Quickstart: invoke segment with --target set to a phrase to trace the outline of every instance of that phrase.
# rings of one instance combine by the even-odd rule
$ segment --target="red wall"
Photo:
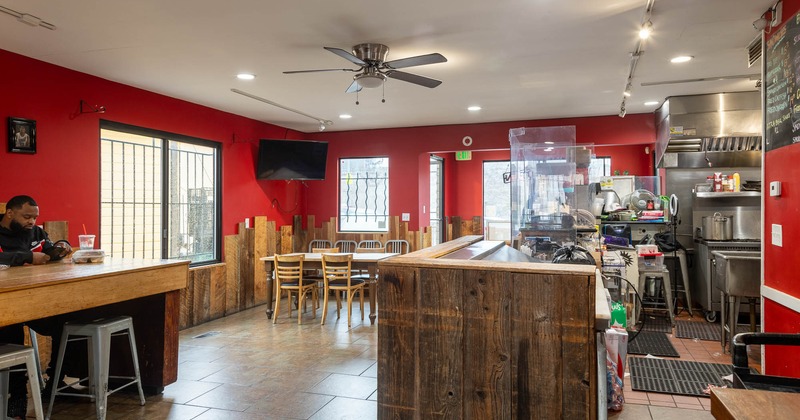
[[[799,185],[800,169],[797,163],[800,159],[800,144],[794,144],[764,153],[764,186],[773,181],[780,181],[782,185],[782,195],[778,197],[765,196],[763,212],[764,221],[763,230],[764,236],[763,245],[764,285],[793,297],[796,301],[791,309],[765,297],[763,315],[763,331],[770,332],[800,333],[800,284],[798,280],[797,263],[800,259],[800,249],[796,245],[795,235],[800,231],[800,194],[794,190]],[[800,351],[795,347],[766,346],[765,352],[765,373],[773,375],[800,377]],[[795,15],[800,9],[800,0],[785,0],[782,4],[782,15],[784,22]],[[772,224],[782,225],[783,237],[783,247],[776,246],[771,243]],[[771,293],[766,289],[765,294]]]
[[[223,169],[223,235],[236,233],[236,224],[253,215],[265,215],[281,224],[289,224],[293,214],[314,214],[320,222],[336,214],[338,157],[390,156],[390,214],[411,213],[410,229],[428,224],[429,191],[428,160],[431,152],[503,150],[498,156],[508,157],[508,132],[510,128],[575,125],[578,144],[613,145],[618,147],[598,148],[611,150],[613,165],[636,174],[652,174],[646,160],[636,160],[644,145],[653,145],[655,138],[654,119],[651,114],[541,120],[319,133],[301,133],[63,68],[5,51],[0,50],[0,77],[4,99],[0,104],[0,116],[11,116],[37,120],[38,151],[35,155],[13,154],[3,150],[0,154],[4,174],[18,174],[20,182],[4,182],[0,188],[0,201],[18,194],[32,195],[39,201],[42,212],[40,222],[65,219],[73,225],[71,239],[75,240],[79,226],[85,224],[88,231],[99,232],[99,118],[103,119],[215,141],[222,143]],[[327,180],[305,183],[255,180],[254,169],[258,138],[318,139],[330,141]],[[458,170],[451,153],[445,165],[445,215],[469,217],[481,214],[480,195],[481,171],[463,163],[464,170]],[[78,114],[80,100],[107,108],[105,114]],[[472,136],[473,144],[467,148],[461,143],[464,136]]]
[[[91,76],[0,50],[0,79],[2,83],[0,105],[3,133],[7,133],[7,116],[36,120],[37,126],[37,154],[9,153],[4,145],[0,154],[3,181],[0,185],[0,201],[4,202],[14,195],[25,194],[33,196],[41,206],[40,223],[49,220],[67,220],[72,227],[70,238],[75,243],[84,223],[88,232],[99,232],[99,118],[215,141],[222,143],[223,235],[235,233],[237,223],[255,215],[266,215],[271,219],[289,223],[292,218],[271,207],[271,198],[278,198],[283,206],[291,209],[295,195],[295,183],[256,181],[254,167],[257,139],[265,137],[280,138],[303,138],[301,133]],[[80,100],[107,107],[105,114],[78,114]],[[301,199],[300,211],[305,210]]]
[[[328,132],[308,134],[313,139],[329,141],[329,154],[340,157],[390,156],[390,214],[411,213],[410,229],[416,229],[428,216],[422,209],[429,206],[428,191],[424,191],[428,178],[428,155],[437,152],[503,150],[507,160],[509,145],[508,133],[510,128],[572,125],[576,127],[576,143],[615,146],[600,148],[604,155],[612,155],[612,169],[629,170],[632,175],[653,175],[652,158],[643,152],[645,146],[652,148],[655,141],[654,118],[652,114],[635,114],[621,118],[613,116],[520,121],[478,124],[399,128],[340,132]],[[480,191],[481,170],[472,170],[451,172],[453,165],[448,158],[445,163],[445,215],[469,217],[482,214],[482,206],[474,203],[481,198],[472,191]],[[309,189],[308,211],[322,221],[335,215],[336,186],[337,164],[329,161],[326,181],[315,182]],[[466,136],[472,137],[474,143],[466,148],[461,141]],[[466,190],[470,197],[461,202]]]

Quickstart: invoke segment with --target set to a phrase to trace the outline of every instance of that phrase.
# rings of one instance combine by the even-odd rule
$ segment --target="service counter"
[[[508,251],[508,247],[496,249],[480,236],[470,236],[379,262],[378,320],[379,332],[378,363],[378,418],[548,418],[593,419],[598,417],[598,398],[596,328],[604,330],[608,323],[608,311],[602,309],[596,313],[596,298],[605,305],[605,294],[597,286],[595,266],[500,261],[494,258]]]

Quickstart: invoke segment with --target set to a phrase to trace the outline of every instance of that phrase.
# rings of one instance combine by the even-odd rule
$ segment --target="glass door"
[[[443,241],[443,230],[444,222],[443,218],[444,196],[444,186],[443,188],[444,179],[443,172],[444,162],[442,158],[437,156],[431,155],[430,160],[430,223],[431,229],[432,245],[437,245]]]
[[[483,161],[483,204],[484,226],[484,239],[511,241],[511,185],[508,181],[510,177],[510,161]]]

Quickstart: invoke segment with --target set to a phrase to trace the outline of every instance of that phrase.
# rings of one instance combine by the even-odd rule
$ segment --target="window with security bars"
[[[339,210],[338,214],[339,230],[343,232],[387,232],[389,216],[389,181],[388,177],[389,157],[372,157],[370,158],[343,158],[339,160]]]
[[[218,143],[104,121],[101,126],[101,239],[103,248],[110,256],[155,259],[189,259],[193,265],[220,261],[219,184],[220,151]]]

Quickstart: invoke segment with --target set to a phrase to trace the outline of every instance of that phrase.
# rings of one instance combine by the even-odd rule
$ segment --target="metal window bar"
[[[104,150],[104,161],[109,162],[102,175],[108,179],[105,191],[101,192],[101,205],[103,209],[102,237],[108,239],[106,248],[112,256],[148,258],[188,258],[194,262],[212,260],[216,254],[217,234],[215,226],[216,216],[216,149],[208,146],[205,152],[172,149],[162,160],[162,139],[151,137],[152,143],[148,144],[110,138],[101,138],[101,146]],[[167,206],[162,205],[162,169],[166,161],[169,172],[166,199],[171,203]],[[162,238],[161,231],[165,221],[169,237]],[[174,142],[179,148],[185,143]],[[162,223],[162,212],[166,217]],[[182,241],[174,242],[175,237]]]
[[[358,222],[360,214],[363,216],[365,221],[371,217],[376,221],[388,218],[388,175],[376,172],[372,177],[369,172],[365,173],[356,172],[355,174],[347,172],[343,180],[345,184],[345,213],[341,215],[349,221],[352,216],[354,222]],[[360,212],[358,205],[359,201],[363,202],[364,208]],[[351,189],[351,184],[355,186]],[[371,200],[372,206],[369,205]]]
[[[101,144],[110,151],[107,157],[110,161],[109,167],[104,170],[106,176],[110,177],[110,190],[106,193],[101,193],[101,204],[106,211],[110,225],[102,226],[110,231],[102,236],[111,246],[106,248],[111,256],[126,257],[158,258],[153,249],[148,256],[145,245],[136,246],[150,242],[158,242],[158,232],[145,229],[149,212],[152,226],[161,204],[155,196],[160,187],[155,178],[157,170],[150,171],[150,182],[146,168],[149,164],[153,169],[157,167],[156,163],[161,152],[160,139],[154,139],[150,145],[106,138],[101,138]],[[141,225],[137,231],[137,224]]]

